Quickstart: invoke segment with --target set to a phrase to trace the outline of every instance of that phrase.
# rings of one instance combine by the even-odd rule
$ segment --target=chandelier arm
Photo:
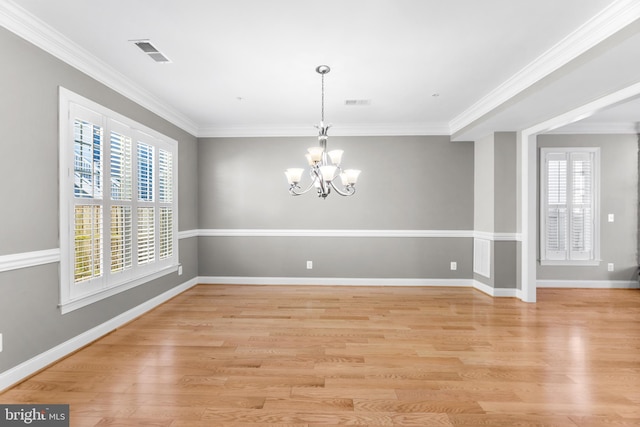
[[[319,185],[318,190],[318,196],[325,198],[330,192],[330,184],[332,183],[327,184],[324,180],[321,172],[318,167],[313,167],[312,172],[315,177],[311,185],[313,185],[317,179]],[[326,159],[323,157],[323,163],[326,163]],[[324,157],[324,152],[323,155]]]
[[[339,195],[344,196],[350,196],[354,194],[356,190],[354,186],[353,185],[349,185],[345,187],[344,191],[340,190],[332,181],[330,184],[331,186]]]
[[[296,189],[300,189],[301,187],[300,186],[296,184],[292,184],[289,189],[290,194],[295,196],[302,195],[310,191],[311,189],[314,185],[314,181],[312,181],[309,186],[305,189],[301,191],[296,191]]]

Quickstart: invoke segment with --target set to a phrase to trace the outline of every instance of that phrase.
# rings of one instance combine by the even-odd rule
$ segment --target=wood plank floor
[[[468,288],[264,286],[199,285],[0,395],[0,403],[70,403],[72,426],[159,426],[182,427],[219,426],[463,426],[581,426],[585,427],[640,426],[640,290],[538,290],[538,304],[527,304],[515,299],[493,298]]]

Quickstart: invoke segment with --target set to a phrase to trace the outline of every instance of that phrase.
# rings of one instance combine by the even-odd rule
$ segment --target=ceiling
[[[326,78],[326,120],[334,125],[331,134],[448,134],[457,139],[474,139],[493,131],[519,130],[640,81],[640,3],[636,0],[341,0],[135,0],[0,0],[0,24],[33,42],[197,136],[240,136],[313,135],[320,116],[320,76],[313,70],[322,63],[332,67]],[[130,40],[148,40],[171,61],[156,64]],[[603,121],[640,121],[636,103],[623,113],[608,112]],[[346,100],[367,101],[348,106]]]

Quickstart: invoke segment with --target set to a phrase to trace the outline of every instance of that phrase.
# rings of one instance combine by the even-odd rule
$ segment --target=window
[[[60,92],[60,134],[61,278],[61,305],[63,313],[73,310],[176,270],[178,265],[177,236],[177,204],[175,196],[177,185],[177,142],[61,87]]]
[[[597,265],[599,261],[599,207],[598,203],[599,190],[599,148],[541,148],[542,165],[541,170],[541,211],[540,220],[541,264],[546,265]]]

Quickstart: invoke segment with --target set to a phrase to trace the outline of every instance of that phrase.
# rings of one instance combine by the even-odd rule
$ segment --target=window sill
[[[143,284],[156,279],[175,272],[178,270],[179,265],[177,264],[164,268],[160,270],[131,280],[107,289],[101,290],[95,293],[70,300],[59,305],[62,314],[66,314],[73,311],[91,304],[95,303],[112,296]]]

